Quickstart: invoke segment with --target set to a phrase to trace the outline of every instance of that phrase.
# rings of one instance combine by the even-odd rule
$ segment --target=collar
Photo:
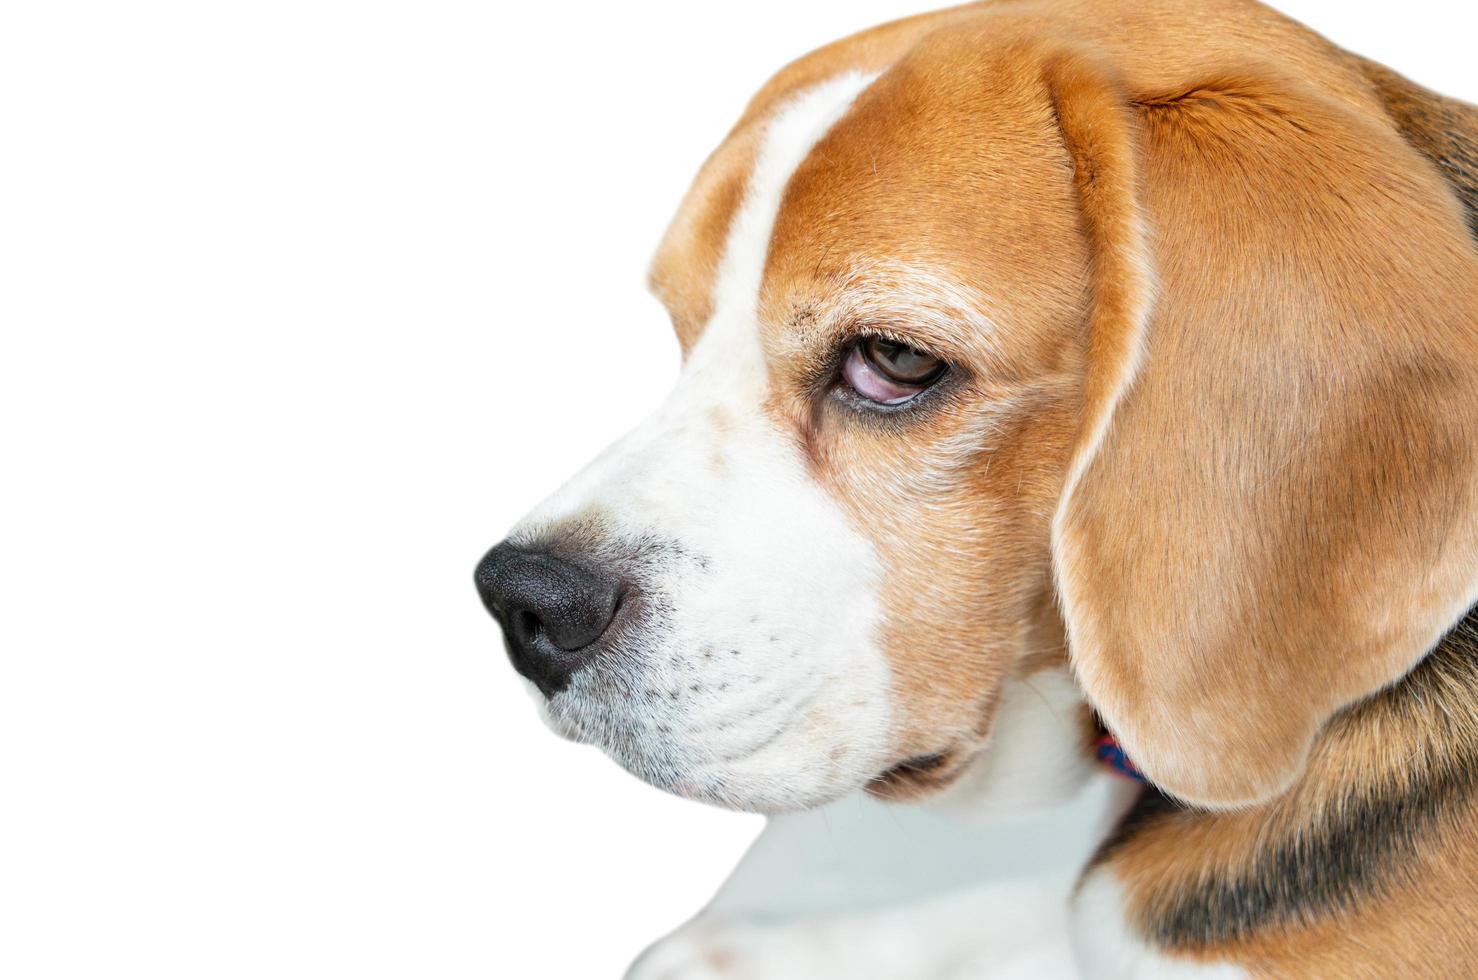
[[[1111,734],[1105,733],[1094,742],[1094,752],[1098,761],[1118,776],[1146,784],[1146,778],[1130,760],[1122,747]]]

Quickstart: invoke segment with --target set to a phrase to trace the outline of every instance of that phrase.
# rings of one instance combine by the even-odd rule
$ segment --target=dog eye
[[[938,380],[948,367],[944,361],[908,345],[880,337],[872,337],[862,340],[849,354],[843,366],[842,375],[847,384],[865,399],[887,405],[897,405],[909,400]]]

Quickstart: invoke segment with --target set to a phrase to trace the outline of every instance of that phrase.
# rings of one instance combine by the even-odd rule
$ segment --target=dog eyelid
[[[849,348],[843,359],[839,380],[866,402],[892,407],[903,405],[937,382],[948,371],[948,364],[943,360],[902,341],[875,335],[861,338]]]

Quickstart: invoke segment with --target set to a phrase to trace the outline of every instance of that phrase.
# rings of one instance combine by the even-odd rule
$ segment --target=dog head
[[[974,8],[885,26],[794,63],[763,89],[694,183],[658,252],[651,277],[685,352],[681,377],[665,404],[525,519],[478,566],[478,586],[556,729],[599,745],[641,778],[686,796],[765,812],[814,805],[863,786],[890,796],[937,790],[990,752],[1011,680],[1071,658],[1081,689],[1149,776],[1172,793],[1213,806],[1264,800],[1294,779],[1320,726],[1342,707],[1400,676],[1476,597],[1475,261],[1454,197],[1332,58],[1311,81],[1291,81],[1271,63],[1228,75],[1125,45],[1134,30]],[[1283,47],[1305,43],[1291,26],[1261,27]]]

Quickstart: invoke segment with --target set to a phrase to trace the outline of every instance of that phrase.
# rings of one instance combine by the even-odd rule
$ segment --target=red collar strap
[[[1096,740],[1094,747],[1096,758],[1105,766],[1119,776],[1140,782],[1147,782],[1144,776],[1130,760],[1124,750],[1112,735],[1105,733]]]

